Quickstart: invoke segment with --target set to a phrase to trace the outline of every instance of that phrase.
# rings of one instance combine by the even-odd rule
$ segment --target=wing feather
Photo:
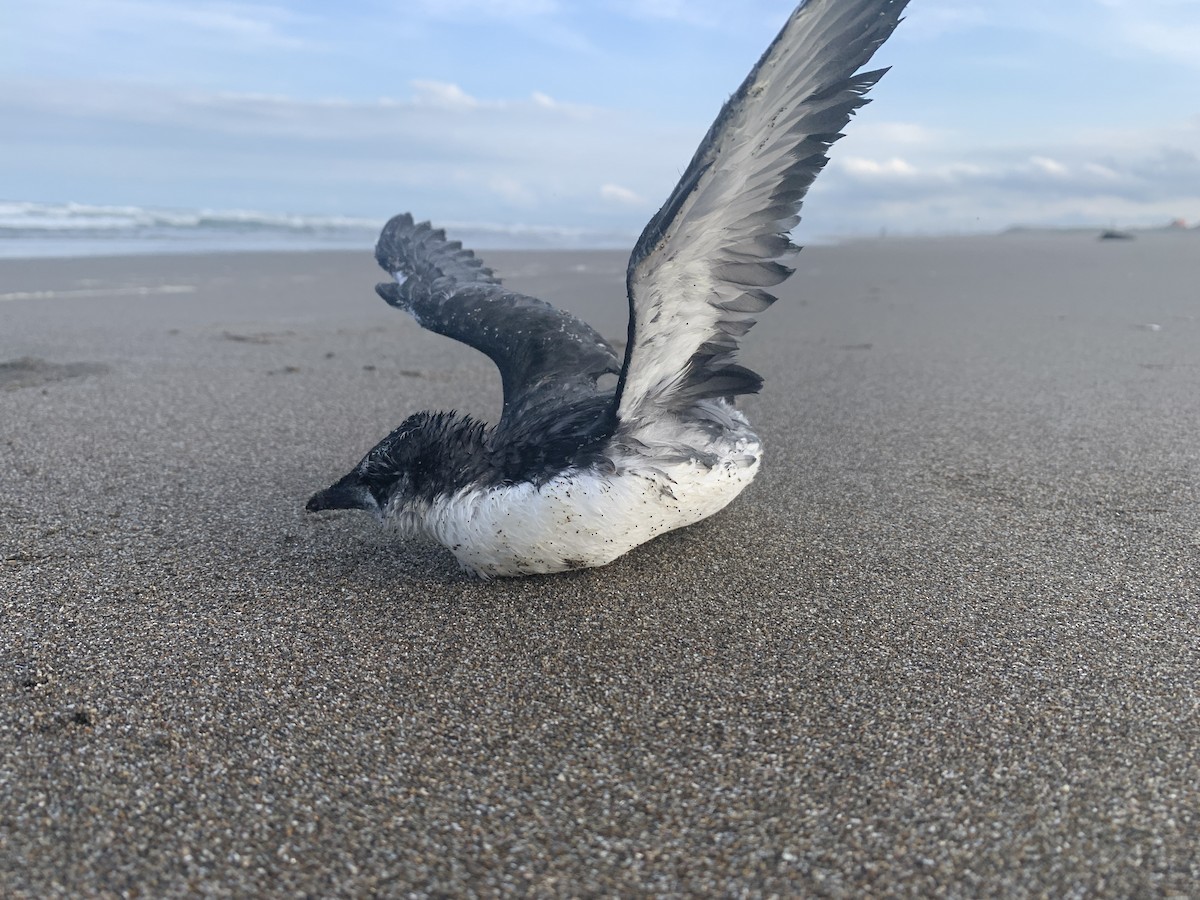
[[[376,248],[376,260],[397,279],[377,286],[376,290],[386,302],[409,313],[422,327],[454,339],[481,351],[497,365],[503,382],[504,410],[497,431],[504,435],[520,434],[524,424],[553,420],[555,409],[573,407],[597,395],[596,378],[619,371],[616,354],[605,339],[583,321],[541,300],[507,290],[484,264],[457,241],[447,241],[442,230],[432,228],[428,222],[416,224],[409,213],[394,217],[384,228]]]
[[[807,190],[827,162],[827,152],[885,70],[855,74],[896,27],[907,0],[810,0],[798,7],[736,93],[727,101],[670,197],[645,228],[631,256],[626,278],[630,307],[629,337],[616,396],[617,419],[627,428],[658,410],[683,407],[705,396],[730,396],[759,390],[762,378],[733,362],[738,339],[755,323],[750,316],[766,309],[775,299],[767,290],[786,280],[794,270],[782,261],[798,250],[787,235],[799,221],[799,210]]]

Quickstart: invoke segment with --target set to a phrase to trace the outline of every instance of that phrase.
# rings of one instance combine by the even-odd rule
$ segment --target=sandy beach
[[[768,446],[760,479],[722,515],[644,546],[607,568],[528,580],[469,581],[441,549],[400,543],[362,514],[306,514],[302,505],[412,411],[453,407],[495,419],[500,385],[487,358],[426,332],[376,298],[370,251],[0,261],[0,895],[10,896],[482,895],[1189,896],[1200,880],[1200,238],[1169,233],[1104,244],[1087,235],[1019,235],[863,242],[805,249],[781,299],[746,340],[742,361],[766,376],[766,391],[743,405]],[[624,335],[623,253],[485,253],[506,283],[576,311],[612,338]]]

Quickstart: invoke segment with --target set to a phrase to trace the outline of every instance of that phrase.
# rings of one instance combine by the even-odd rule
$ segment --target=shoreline
[[[166,257],[340,254],[373,254],[373,238],[364,241],[361,246],[323,243],[285,245],[257,244],[251,240],[248,246],[198,241],[173,248],[166,242],[131,238],[112,240],[113,245],[120,245],[123,249],[110,249],[107,240],[90,241],[92,246],[105,248],[97,252],[72,252],[69,248],[72,241],[50,242],[68,249],[19,255],[14,251],[10,256],[4,241],[0,241],[0,264],[16,264],[28,262],[85,259],[133,259]],[[1042,240],[1085,241],[1098,240],[1111,229],[1102,226],[1049,228],[1014,226],[997,232],[848,234],[842,235],[801,235],[796,238],[801,247],[822,247],[885,243],[935,243],[1004,240]],[[517,246],[462,242],[479,255],[506,254],[549,254],[630,252],[633,242],[631,238],[628,247],[608,243],[594,246]],[[1137,241],[1200,240],[1200,227],[1176,228],[1122,228],[1120,232]],[[446,231],[453,237],[457,234],[451,226]],[[22,242],[17,238],[6,243],[14,245]]]

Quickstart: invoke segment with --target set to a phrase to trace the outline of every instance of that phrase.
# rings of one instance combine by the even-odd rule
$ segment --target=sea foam
[[[121,205],[58,204],[0,200],[0,258],[278,250],[371,249],[386,218],[277,213],[248,210],[174,209]],[[619,248],[631,246],[636,234],[539,225],[438,222],[448,233],[468,246],[491,249]]]

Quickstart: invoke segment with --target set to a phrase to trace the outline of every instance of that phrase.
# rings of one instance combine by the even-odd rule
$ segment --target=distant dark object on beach
[[[1127,232],[1109,229],[1102,232],[1098,239],[1103,240],[1134,240],[1136,235]]]

